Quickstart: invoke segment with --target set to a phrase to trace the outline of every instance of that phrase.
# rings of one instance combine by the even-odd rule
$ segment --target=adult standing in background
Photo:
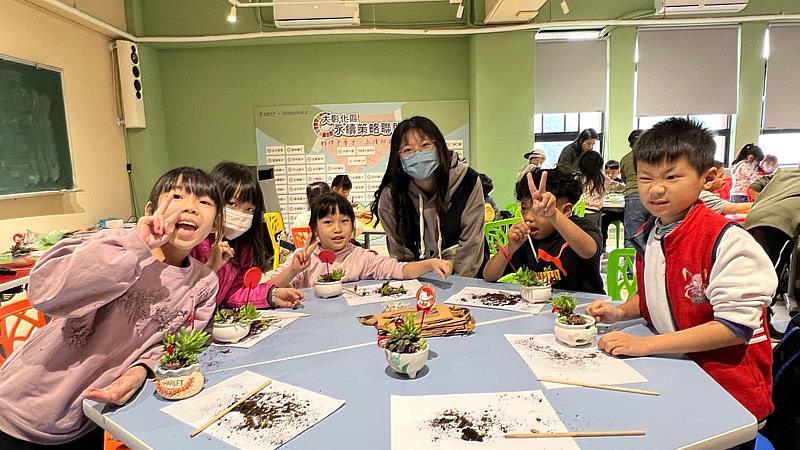
[[[441,258],[453,262],[453,274],[475,278],[488,256],[484,246],[484,195],[478,173],[456,157],[447,147],[442,133],[430,119],[416,116],[399,123],[392,134],[387,168],[372,205],[372,213],[377,215],[386,232],[389,254],[401,261],[413,261],[432,258]]]
[[[631,132],[628,137],[629,145],[631,149],[620,161],[620,176],[625,185],[623,192],[625,199],[625,204],[623,220],[625,235],[624,246],[627,248],[632,248],[633,244],[631,239],[642,224],[649,218],[650,214],[643,205],[639,194],[635,162],[633,152],[633,147],[643,131],[638,129]]]
[[[523,156],[528,162],[518,171],[516,179],[518,181],[527,173],[533,171],[534,169],[542,166],[546,158],[545,154],[543,149],[539,148],[534,148],[533,150],[524,154]]]
[[[579,157],[585,152],[592,150],[598,138],[598,133],[592,128],[587,128],[581,132],[577,139],[563,148],[559,157],[557,165],[568,170],[575,170],[577,163]]]

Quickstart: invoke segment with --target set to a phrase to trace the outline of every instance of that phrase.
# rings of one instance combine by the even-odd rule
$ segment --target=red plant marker
[[[322,250],[319,254],[319,259],[326,264],[327,272],[330,276],[330,269],[329,265],[335,262],[336,258],[335,252],[328,250]]]
[[[424,323],[425,316],[435,304],[436,296],[435,290],[430,286],[424,285],[417,291],[416,296],[417,299],[416,306],[417,311],[422,311],[423,314],[420,326],[421,330]]]
[[[262,277],[262,273],[260,269],[256,267],[252,267],[245,272],[243,282],[244,286],[249,289],[248,294],[246,301],[247,305],[249,302],[250,293],[260,282]]]

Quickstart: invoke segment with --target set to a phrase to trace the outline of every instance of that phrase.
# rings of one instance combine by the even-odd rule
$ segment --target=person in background
[[[624,183],[620,177],[620,163],[615,160],[610,160],[605,163],[604,169],[606,176],[613,181],[619,182],[620,183]]]
[[[298,214],[292,224],[291,229],[298,228],[303,228],[310,227],[310,219],[313,202],[322,195],[326,193],[332,192],[332,190],[328,184],[324,182],[315,182],[307,185],[306,191],[308,210]]]
[[[714,180],[704,186],[704,190],[700,192],[699,199],[711,210],[724,215],[729,214],[747,214],[750,210],[753,203],[732,203],[723,199],[716,193],[725,183],[726,176],[723,162],[715,160],[714,162],[715,176]]]
[[[457,160],[447,146],[441,131],[429,118],[417,116],[399,122],[392,135],[387,168],[372,205],[373,215],[377,214],[386,232],[389,254],[401,261],[413,261],[440,257],[453,262],[453,274],[469,277],[477,276],[488,256],[488,249],[484,237],[484,196],[478,173],[466,164]]]
[[[481,173],[479,176],[482,186],[484,195],[485,222],[489,222],[494,221],[498,211],[498,208],[496,203],[490,195],[494,187],[493,184],[492,179],[485,174]]]
[[[535,168],[542,167],[546,158],[545,154],[543,149],[539,148],[534,148],[533,150],[524,154],[523,156],[528,162],[518,171],[516,180],[519,181],[526,173],[534,170]]]
[[[730,201],[737,203],[747,202],[749,199],[747,190],[752,183],[759,177],[758,168],[759,164],[764,158],[764,154],[761,148],[751,143],[743,147],[731,165],[732,187],[730,193]]]
[[[636,164],[633,153],[633,149],[642,131],[637,129],[632,131],[628,136],[628,140],[631,151],[623,156],[620,163],[620,176],[625,185],[623,192],[625,199],[624,215],[623,219],[625,235],[624,246],[627,248],[633,248],[633,243],[632,238],[638,230],[647,220],[650,216],[649,212],[644,206],[640,197],[638,186],[636,168]]]
[[[778,166],[778,161],[776,156],[771,154],[766,154],[764,159],[759,166],[759,175],[763,176],[768,175],[774,173]]]
[[[578,158],[584,153],[592,150],[599,137],[598,133],[592,128],[587,128],[580,133],[577,139],[563,148],[559,157],[557,165],[567,170],[574,170],[577,166]]]
[[[352,190],[352,182],[348,175],[338,175],[334,177],[331,183],[331,187],[332,191],[340,195],[345,198],[348,198],[351,190]]]
[[[579,173],[579,177],[583,186],[583,191],[581,198],[585,204],[585,213],[584,217],[590,220],[599,228],[601,224],[602,205],[607,192],[620,192],[626,186],[622,183],[613,181],[604,174],[603,167],[603,160],[599,153],[592,151],[581,154],[577,166]]]

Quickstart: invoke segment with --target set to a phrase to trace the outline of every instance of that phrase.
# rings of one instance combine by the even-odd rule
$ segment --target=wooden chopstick
[[[250,392],[230,406],[221,411],[202,425],[193,431],[190,436],[192,438],[199,434],[208,427],[237,407],[245,401],[265,388],[270,384],[271,384],[272,380],[270,379],[265,382],[257,388]]]
[[[640,430],[632,430],[628,431],[592,431],[570,432],[537,433],[528,433],[508,434],[503,437],[511,439],[520,438],[550,438],[573,437],[598,437],[621,436],[644,436],[646,431]]]
[[[343,286],[343,290],[350,293],[355,295],[357,296],[361,296],[361,294],[356,292],[357,291],[352,290],[348,288],[344,288]]]
[[[538,377],[538,380],[542,382],[546,382],[570,385],[592,388],[639,394],[659,396],[658,392],[640,389],[598,384],[576,381],[565,380],[552,378]]]
[[[536,248],[535,248],[531,238],[529,234],[527,237],[527,239],[533,254],[534,258],[538,264],[539,261]]]

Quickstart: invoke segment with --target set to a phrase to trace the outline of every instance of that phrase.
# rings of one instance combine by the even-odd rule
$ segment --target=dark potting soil
[[[496,292],[494,293],[490,292],[483,294],[472,294],[472,299],[480,301],[483,304],[489,306],[505,306],[514,305],[518,303],[522,300],[521,296]]]
[[[497,416],[490,410],[486,410],[478,419],[470,418],[468,414],[459,412],[453,409],[444,411],[435,418],[430,421],[431,426],[445,431],[454,429],[461,432],[460,439],[467,441],[474,441],[483,442],[485,437],[489,436],[488,432],[492,425],[496,425],[499,420]],[[500,431],[505,434],[508,428],[504,425],[500,425]]]
[[[255,395],[232,410],[241,413],[244,417],[244,423],[235,427],[240,430],[258,430],[273,427],[280,423],[292,422],[306,416],[309,404],[307,401],[297,401],[293,395],[280,392],[262,392]]]
[[[587,323],[587,319],[581,315],[573,314],[572,315],[566,317],[566,324],[569,325],[584,325]]]

